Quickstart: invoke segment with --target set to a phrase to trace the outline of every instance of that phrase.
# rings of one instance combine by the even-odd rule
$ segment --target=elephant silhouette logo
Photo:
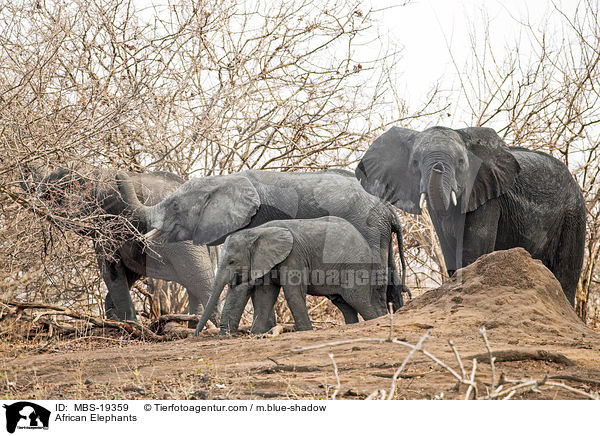
[[[6,409],[6,426],[8,433],[14,433],[17,427],[19,428],[32,429],[48,429],[51,412],[43,407],[31,402],[22,401],[7,405],[2,406]]]

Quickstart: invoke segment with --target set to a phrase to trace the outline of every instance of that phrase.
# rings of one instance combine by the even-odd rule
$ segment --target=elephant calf
[[[297,330],[312,330],[312,325],[308,313],[305,299],[307,294],[329,297],[342,312],[347,323],[358,322],[357,312],[366,320],[381,316],[386,313],[385,293],[377,292],[376,282],[386,278],[376,276],[378,263],[364,237],[349,222],[337,217],[324,217],[313,219],[272,221],[251,229],[242,230],[231,235],[226,239],[217,271],[213,291],[202,320],[198,323],[197,332],[202,329],[206,320],[214,308],[225,285],[229,283],[229,289],[221,319],[221,333],[235,332],[249,298],[254,302],[254,320],[251,333],[264,333],[274,325],[273,308],[281,287],[293,316]]]

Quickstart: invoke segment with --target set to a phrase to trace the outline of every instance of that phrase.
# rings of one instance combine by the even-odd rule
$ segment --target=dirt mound
[[[305,332],[284,333],[275,337],[248,336],[218,337],[216,329],[204,332],[200,337],[157,343],[119,341],[118,345],[73,340],[2,353],[0,369],[6,380],[0,387],[0,394],[7,398],[57,399],[64,398],[99,399],[105,398],[208,399],[271,398],[314,399],[331,397],[337,383],[329,353],[334,355],[340,381],[339,398],[364,398],[378,389],[390,391],[393,374],[407,356],[409,348],[385,340],[391,336],[413,344],[429,332],[424,348],[459,373],[457,358],[448,343],[452,339],[461,357],[467,374],[471,373],[473,356],[477,356],[476,380],[480,397],[490,390],[491,368],[486,348],[479,331],[482,325],[486,326],[489,341],[497,359],[495,375],[515,380],[538,380],[567,382],[573,387],[587,391],[600,389],[600,335],[587,327],[578,319],[549,270],[522,249],[513,249],[483,256],[441,287],[416,298],[393,316],[393,330],[388,316],[361,323]],[[448,371],[421,354],[416,352],[395,384],[395,398],[464,398],[466,389]],[[520,392],[513,398],[581,398],[574,392],[545,385],[533,392]]]
[[[456,275],[439,288],[430,291],[415,299],[405,306],[400,313],[410,317],[429,317],[432,325],[457,334],[484,325],[489,329],[501,328],[511,335],[517,334],[539,338],[546,338],[554,336],[573,339],[587,333],[595,334],[577,316],[564,294],[560,284],[551,272],[538,260],[532,259],[529,253],[520,247],[508,250],[494,252],[483,256],[471,265],[458,271]]]

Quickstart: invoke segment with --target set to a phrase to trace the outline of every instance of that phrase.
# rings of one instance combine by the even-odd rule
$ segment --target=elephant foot
[[[265,334],[275,327],[274,325],[267,328],[252,328],[250,331],[251,334],[260,335]]]
[[[231,336],[234,332],[231,331],[226,329],[221,328],[219,332],[218,336],[222,337],[227,336]]]
[[[109,310],[105,312],[105,315],[106,319],[117,321],[120,321],[116,314],[117,313],[113,310]]]
[[[120,317],[118,316],[116,311],[111,309],[111,310],[107,311],[105,314],[106,319],[123,322],[131,321],[132,322],[137,322],[137,316],[135,315],[125,315],[124,317]]]

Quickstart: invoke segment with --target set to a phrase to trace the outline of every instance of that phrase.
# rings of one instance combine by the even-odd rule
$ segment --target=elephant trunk
[[[251,284],[247,282],[245,283],[234,286],[229,290],[221,318],[220,327],[220,335],[234,333],[237,331],[243,313],[250,296],[250,290]]]
[[[428,179],[427,189],[427,193],[430,203],[434,210],[442,212],[448,210],[450,206],[451,201],[455,207],[457,205],[456,190],[456,184],[453,171],[444,166],[441,162],[436,162],[431,168]]]
[[[229,280],[229,274],[227,274],[225,269],[221,268],[218,268],[214,282],[212,292],[208,302],[205,307],[201,318],[197,325],[194,336],[198,336],[205,326],[208,320],[214,311],[216,307],[219,300],[221,294],[225,286]]]
[[[146,206],[141,202],[137,196],[132,179],[125,172],[118,172],[115,178],[119,191],[125,203],[130,207],[130,211],[133,217],[141,222],[145,223],[148,227],[152,227],[152,223],[153,207]],[[153,231],[147,235],[156,236],[157,232]]]

